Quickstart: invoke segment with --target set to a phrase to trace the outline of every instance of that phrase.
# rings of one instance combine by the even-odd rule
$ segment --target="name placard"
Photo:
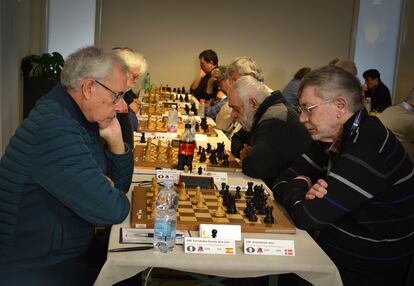
[[[278,240],[256,239],[250,239],[246,238],[244,241],[244,253],[250,255],[265,255],[288,256],[295,256],[295,249],[293,240]]]
[[[239,225],[235,225],[213,224],[201,224],[200,223],[199,228],[200,237],[206,238],[221,239],[227,239],[239,241],[241,240],[241,226]]]
[[[184,247],[185,253],[196,254],[217,254],[232,255],[236,254],[235,241],[233,240],[207,239],[209,238],[185,237],[184,243]]]

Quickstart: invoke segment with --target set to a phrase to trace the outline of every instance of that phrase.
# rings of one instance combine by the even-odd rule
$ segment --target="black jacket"
[[[262,179],[269,187],[277,177],[286,169],[304,152],[310,144],[312,140],[304,125],[300,123],[298,113],[291,107],[287,105],[285,100],[279,91],[275,91],[269,97],[264,100],[255,114],[253,126],[249,133],[243,130],[235,134],[232,139],[232,151],[235,156],[239,156],[244,143],[252,146],[251,152],[243,161],[243,173],[249,176]]]

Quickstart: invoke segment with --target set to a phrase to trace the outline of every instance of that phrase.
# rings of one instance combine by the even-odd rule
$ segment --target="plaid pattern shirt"
[[[222,107],[227,101],[227,97],[224,98],[220,100],[216,101],[215,101],[213,105],[209,106],[205,109],[205,112],[206,116],[210,117],[214,119],[215,118]]]

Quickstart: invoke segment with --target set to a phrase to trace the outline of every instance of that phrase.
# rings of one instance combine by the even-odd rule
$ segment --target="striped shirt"
[[[319,231],[318,243],[337,265],[362,265],[374,268],[376,263],[394,263],[411,255],[414,247],[414,171],[413,166],[403,147],[391,132],[383,126],[376,117],[371,117],[363,110],[360,124],[356,132],[351,137],[349,134],[355,115],[344,125],[340,153],[330,158],[326,143],[314,142],[311,148],[280,177],[275,181],[273,188],[274,198],[285,207],[298,228],[310,231]],[[305,195],[308,190],[307,181],[293,178],[300,175],[309,177],[314,185],[320,177],[328,183],[327,194],[321,199],[305,200]]]

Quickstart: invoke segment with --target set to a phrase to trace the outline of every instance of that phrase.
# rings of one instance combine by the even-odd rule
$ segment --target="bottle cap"
[[[172,110],[173,109],[176,109],[176,105],[171,105]]]
[[[167,187],[172,187],[174,185],[173,181],[164,181],[164,186]]]
[[[201,100],[200,98],[200,103],[205,103],[205,99],[203,97]]]

